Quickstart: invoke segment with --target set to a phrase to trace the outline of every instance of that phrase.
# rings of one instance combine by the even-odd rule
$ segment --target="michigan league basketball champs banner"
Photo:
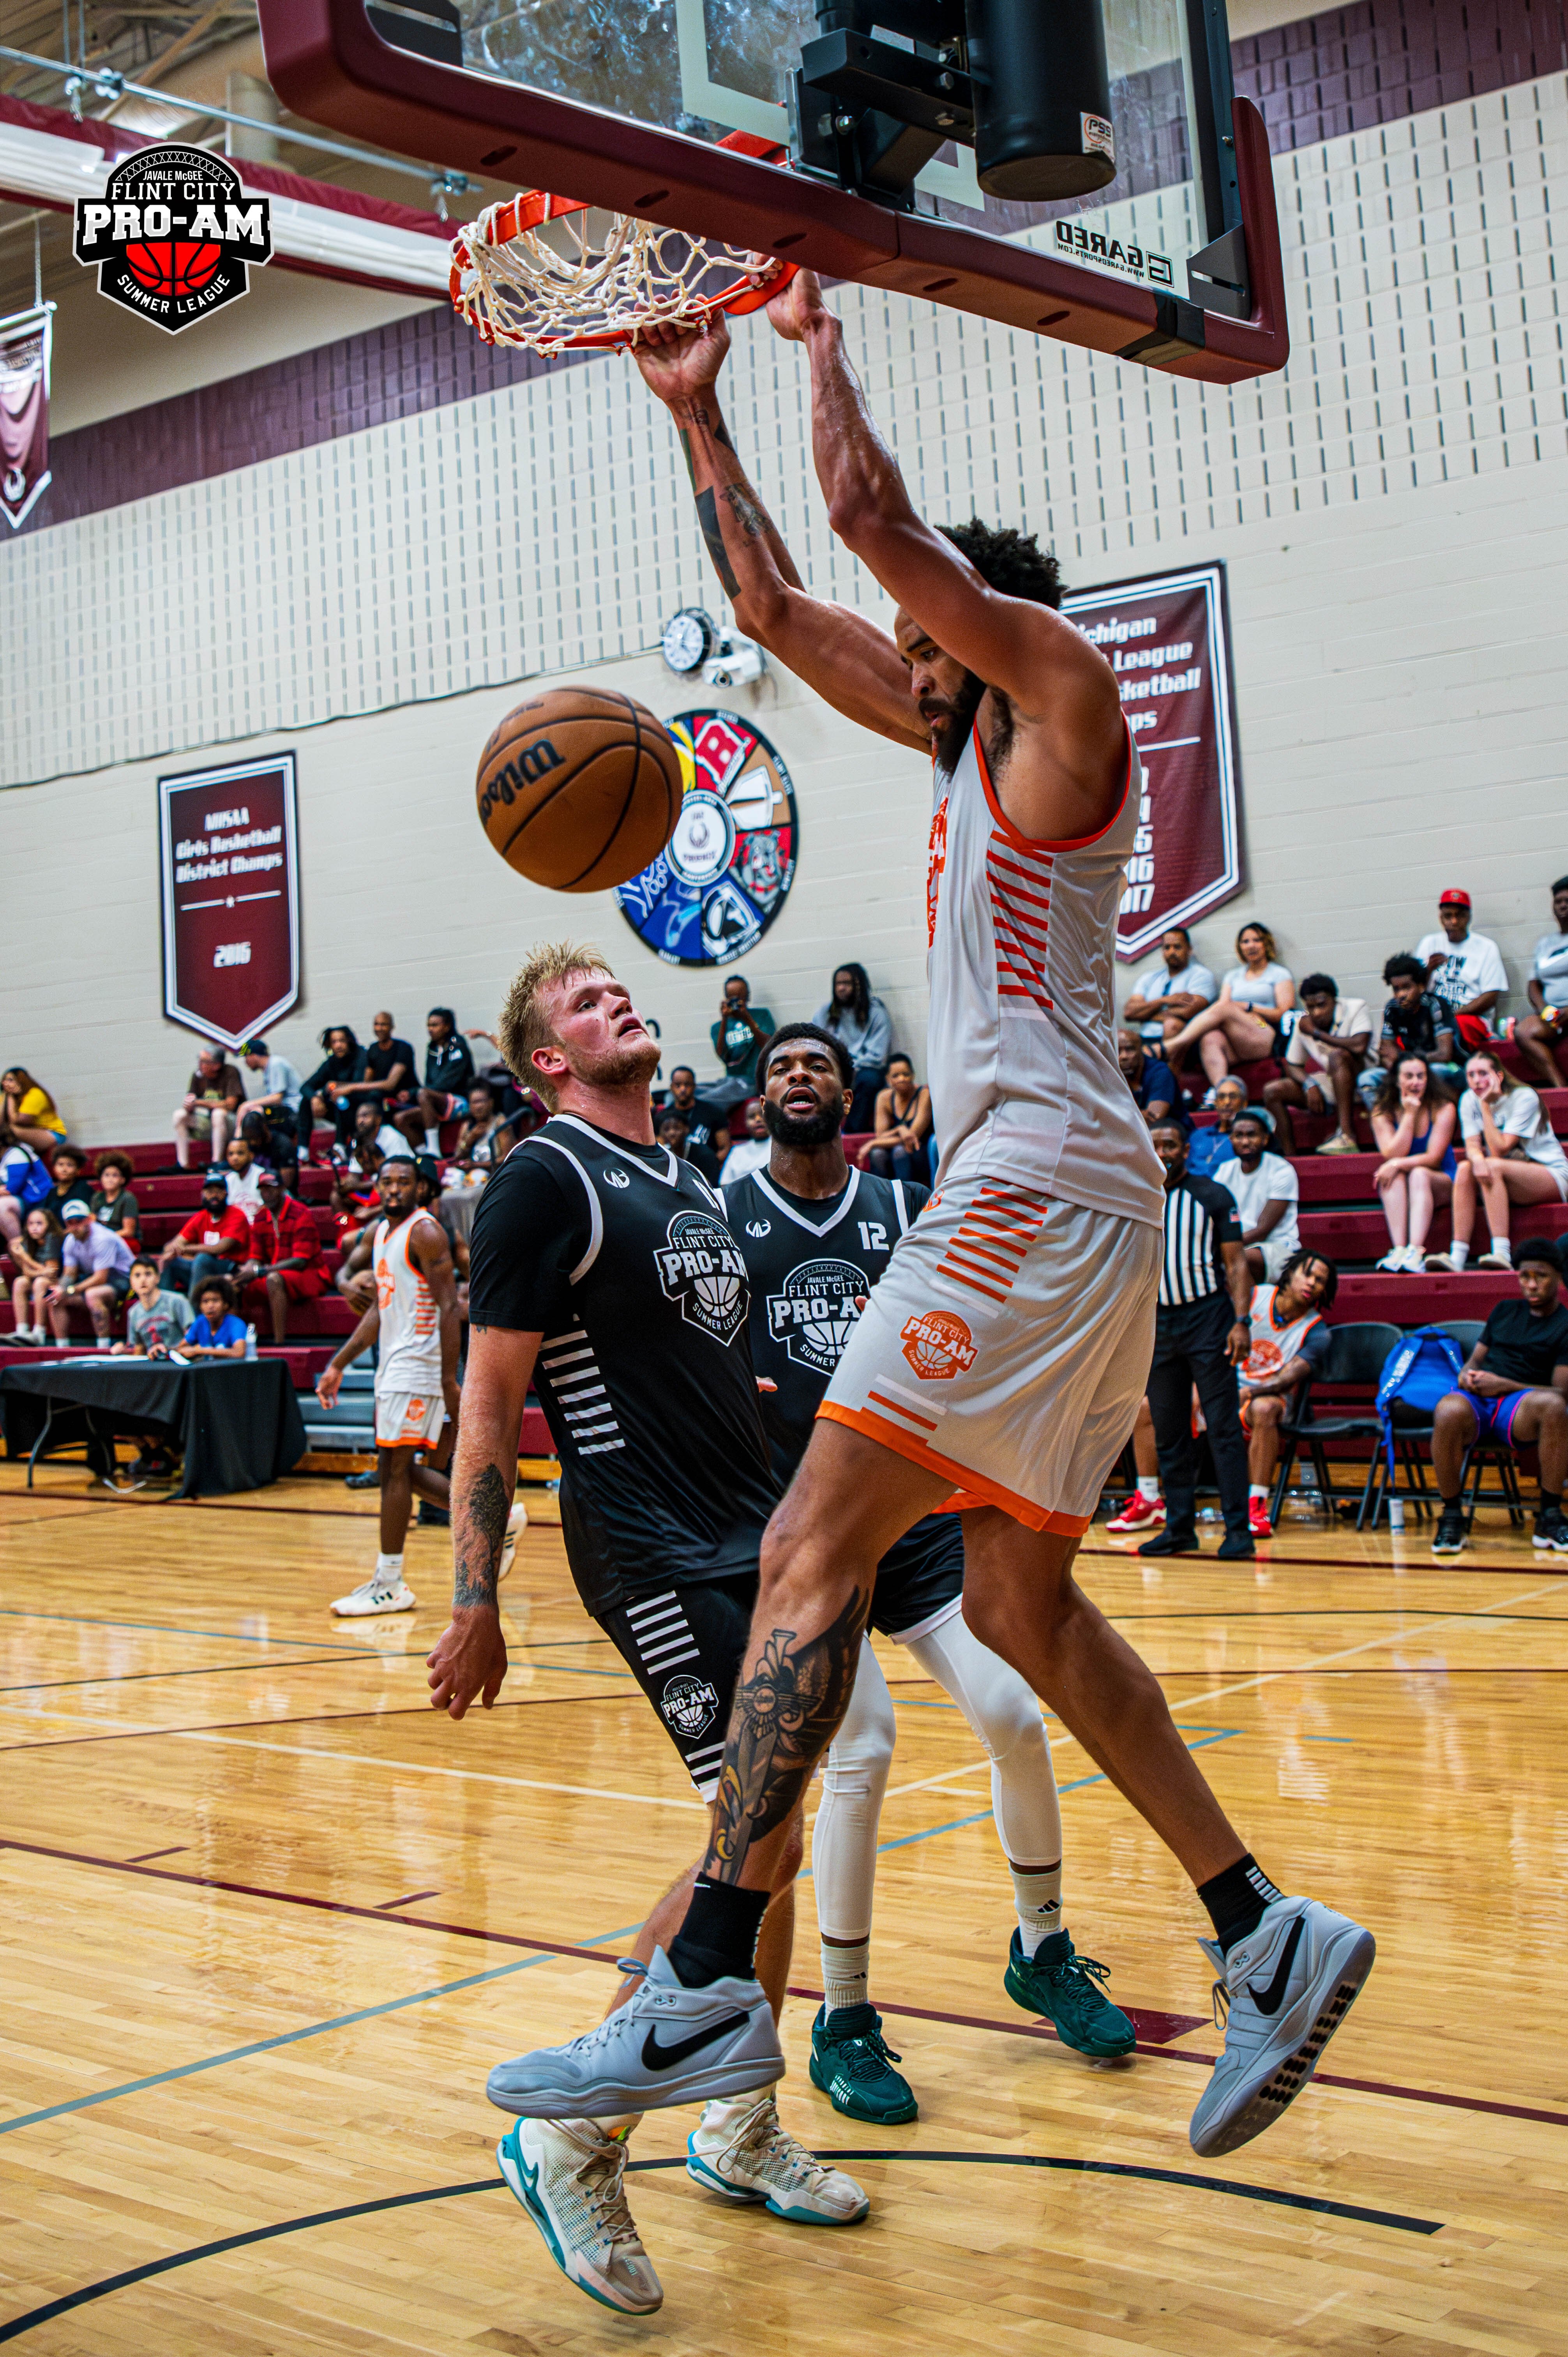
[[[164,778],[158,780],[163,918],[165,1014],[233,1050],[295,1005],[299,994],[299,898],[295,759],[287,752],[266,759]]]
[[[1238,770],[1223,565],[1216,563],[1066,596],[1062,608],[1112,662],[1144,769],[1144,791],[1139,827],[1119,920],[1117,955],[1128,960],[1141,956],[1171,924],[1189,924],[1238,892],[1241,880]]]

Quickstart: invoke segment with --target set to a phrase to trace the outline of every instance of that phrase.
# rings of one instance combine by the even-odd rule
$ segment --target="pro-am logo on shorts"
[[[860,1314],[858,1303],[867,1293],[868,1281],[862,1270],[848,1262],[826,1259],[807,1263],[788,1273],[783,1292],[767,1297],[769,1334],[774,1342],[783,1341],[789,1360],[820,1373],[833,1373]]]
[[[656,1263],[665,1297],[679,1305],[682,1319],[728,1346],[746,1321],[749,1296],[746,1263],[727,1226],[715,1215],[697,1210],[683,1210],[671,1220],[665,1246],[655,1249]]]
[[[978,1353],[967,1323],[953,1312],[933,1308],[909,1318],[902,1329],[903,1355],[920,1380],[950,1382],[959,1372],[968,1372]]]
[[[680,1735],[691,1740],[703,1732],[714,1720],[720,1709],[720,1699],[713,1683],[689,1675],[672,1677],[664,1687],[659,1706],[668,1724]]]
[[[110,173],[102,197],[79,199],[75,210],[74,256],[81,264],[98,266],[100,294],[173,335],[248,293],[248,265],[267,264],[272,255],[269,199],[250,194],[228,160],[201,149],[170,145],[145,148],[124,159]]]

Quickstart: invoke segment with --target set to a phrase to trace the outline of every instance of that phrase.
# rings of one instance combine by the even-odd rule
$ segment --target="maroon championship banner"
[[[48,412],[53,304],[48,304],[0,321],[0,511],[12,529],[18,529],[51,479],[48,462]]]
[[[1173,924],[1187,925],[1237,893],[1241,883],[1237,760],[1223,565],[1216,563],[1066,596],[1061,608],[1112,662],[1144,770],[1144,800],[1118,924],[1117,957],[1137,959]]]
[[[299,991],[299,906],[295,761],[291,752],[261,760],[166,778],[158,781],[163,912],[165,1012],[172,1019],[233,1050],[295,1004]]]

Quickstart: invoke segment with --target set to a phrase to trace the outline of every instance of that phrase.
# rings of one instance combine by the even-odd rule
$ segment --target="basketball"
[[[608,888],[629,879],[651,863],[671,838],[682,797],[682,763],[675,741],[654,715],[624,693],[569,686],[546,692],[516,707],[492,732],[480,759],[476,787],[479,819],[493,847],[519,873],[554,890],[582,892]]]
[[[212,278],[221,262],[222,247],[212,242],[161,241],[127,245],[125,262],[136,281],[149,292],[166,297],[177,297],[199,291]]]

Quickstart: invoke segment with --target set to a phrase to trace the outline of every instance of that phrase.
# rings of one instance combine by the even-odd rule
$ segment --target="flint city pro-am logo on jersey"
[[[909,1317],[902,1329],[903,1355],[920,1380],[950,1382],[960,1372],[968,1372],[978,1353],[969,1327],[960,1316],[945,1310],[932,1309]]]
[[[703,1732],[717,1716],[721,1703],[713,1683],[684,1674],[671,1679],[664,1687],[659,1707],[669,1724],[678,1733],[690,1740]]]
[[[783,1292],[767,1297],[770,1339],[783,1342],[791,1361],[828,1375],[835,1370],[860,1314],[868,1282],[863,1271],[849,1263],[825,1259],[802,1265],[787,1275]]]
[[[74,252],[79,264],[99,267],[99,293],[174,335],[248,292],[248,265],[266,264],[272,256],[269,200],[246,191],[238,173],[226,159],[196,147],[164,145],[142,149],[112,170],[102,198],[81,199],[76,205]]]
[[[670,1222],[666,1244],[654,1254],[665,1297],[679,1304],[682,1318],[728,1346],[746,1321],[749,1299],[746,1264],[728,1228],[714,1214],[692,1210],[679,1211]]]

